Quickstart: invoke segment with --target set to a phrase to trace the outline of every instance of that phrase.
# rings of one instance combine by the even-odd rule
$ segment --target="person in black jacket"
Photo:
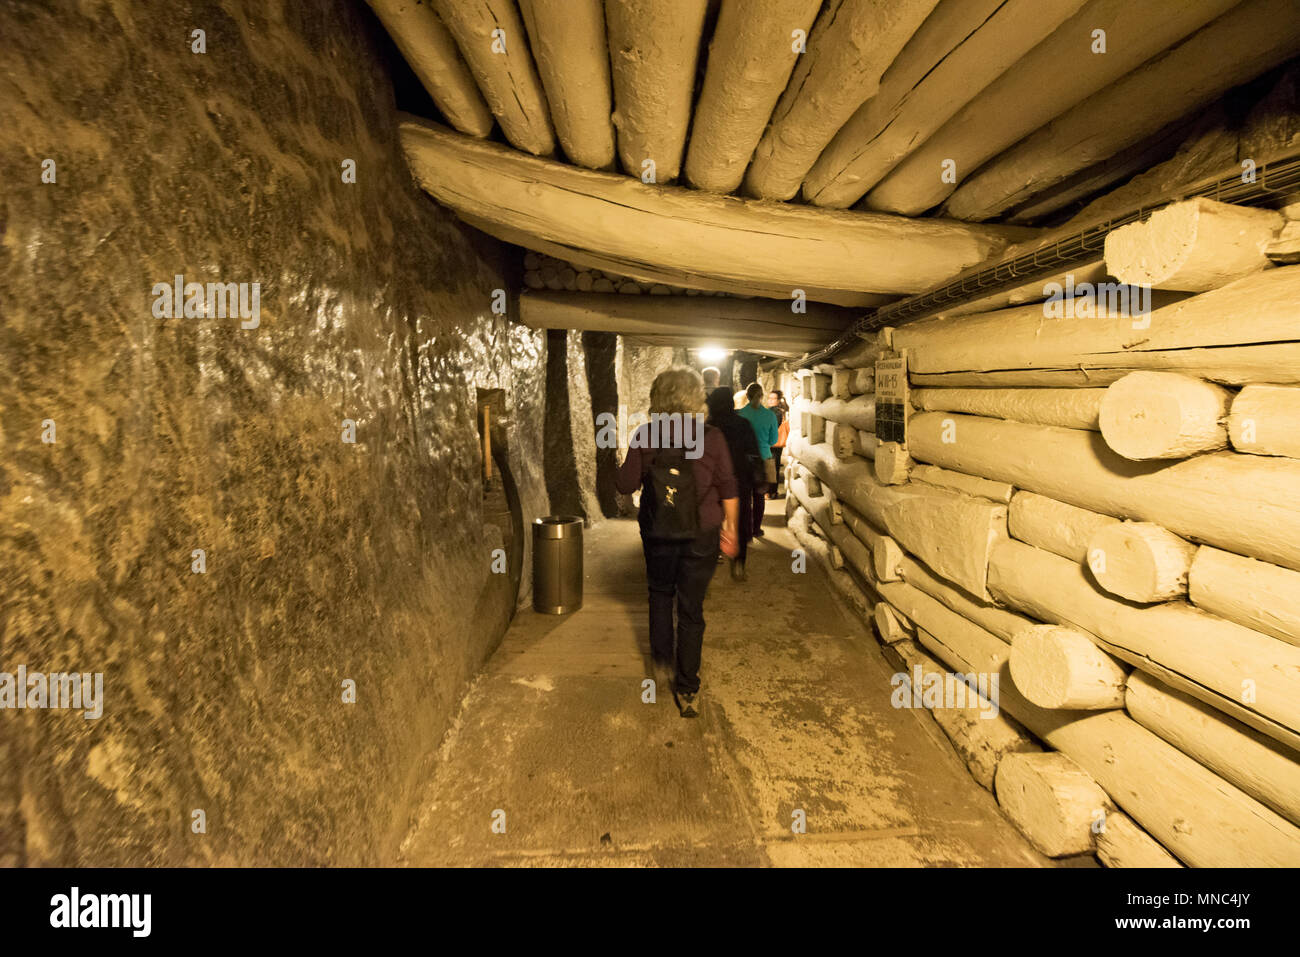
[[[735,411],[733,394],[729,388],[719,387],[707,395],[708,423],[723,433],[730,452],[739,493],[738,555],[731,560],[731,575],[734,580],[742,581],[746,580],[745,565],[748,544],[753,536],[753,490],[756,471],[763,467],[755,433],[749,422]]]

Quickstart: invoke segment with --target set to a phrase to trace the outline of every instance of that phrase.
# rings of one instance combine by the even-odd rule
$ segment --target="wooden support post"
[[[1037,622],[1007,609],[974,597],[950,582],[936,575],[905,552],[901,562],[903,580],[915,590],[922,593],[949,611],[974,624],[1006,644],[1008,650],[1015,636]]]
[[[832,397],[827,394],[811,402],[809,408],[813,413],[827,420],[841,423],[863,431],[875,431],[875,396],[860,396],[847,400]],[[829,383],[824,390],[829,393]]]
[[[856,453],[858,444],[858,430],[849,425],[829,420],[826,424],[827,440],[831,446],[837,458],[846,459],[853,457]]]
[[[874,367],[869,367],[847,370],[849,374],[849,392],[853,395],[874,395]]]
[[[979,597],[985,597],[986,561],[994,542],[1005,534],[1006,506],[923,485],[887,486],[878,481],[869,460],[837,460],[827,447],[807,444],[802,437],[792,436],[787,447],[791,454],[831,486],[843,501],[940,574]]]
[[[935,688],[942,690],[942,699],[930,712],[978,783],[993,792],[997,767],[1003,757],[1012,753],[1040,752],[1042,748],[1019,724],[1000,711],[995,712],[996,704],[989,701],[955,675],[945,672],[938,662],[922,651],[912,640],[905,638],[894,643],[893,647],[909,669],[909,682],[914,686],[919,676],[923,691]]]
[[[882,643],[891,644],[911,638],[915,635],[915,628],[906,618],[894,609],[886,602],[877,602],[874,611],[874,622],[877,633]]]
[[[914,408],[924,411],[952,411],[1037,424],[1079,429],[1099,430],[1098,414],[1105,389],[957,389],[923,388],[911,390],[910,395]]]
[[[810,304],[808,314],[796,317],[779,303],[763,300],[743,300],[657,296],[612,296],[595,293],[527,292],[520,296],[520,319],[531,328],[609,331],[627,335],[673,335],[697,342],[722,338],[738,348],[750,348],[771,354],[799,354],[818,343],[826,344],[848,320],[848,311],[820,304]]]
[[[1291,0],[1247,0],[1184,40],[1067,110],[984,165],[950,197],[943,212],[958,219],[973,221],[988,219],[1066,181],[1070,177],[1121,152],[1138,149],[1142,141],[1199,107],[1207,106],[1227,90],[1251,80],[1300,51],[1300,30]],[[1114,273],[1126,282],[1148,282]]]
[[[1004,504],[1010,504],[1015,490],[1011,485],[943,469],[936,466],[913,466],[909,473],[909,479],[987,499]]]
[[[823,442],[825,437],[825,419],[806,410],[802,414],[801,429],[801,440],[813,445]]]
[[[1068,369],[1017,369],[912,375],[912,381],[919,386],[942,387],[1089,387],[1104,386],[1119,380],[1135,368],[1141,367],[1184,375],[1230,385],[1240,385],[1267,379],[1300,385],[1300,341],[1280,343],[1227,347],[1157,350],[1129,354],[1109,353],[1099,358],[1087,357]]]
[[[1278,363],[1298,355],[1294,303],[1300,299],[1300,265],[1265,270],[1215,290],[1157,307],[1145,315],[1132,315],[1132,301],[1127,309],[1107,306],[1102,314],[1061,321],[1046,320],[1043,302],[949,320],[928,320],[899,327],[893,333],[894,347],[908,350],[909,373],[1002,373],[1019,376],[1023,384],[1025,370],[1056,373],[1082,368],[1079,379],[1086,382],[1090,369],[1163,368],[1166,361],[1207,368],[1202,377],[1218,382],[1294,380],[1300,373]],[[993,385],[998,377],[989,375],[975,381]]]
[[[816,403],[829,399],[831,384],[831,376],[820,373],[811,373],[804,379],[806,392],[805,397]],[[812,409],[820,414],[820,410]]]
[[[896,442],[878,442],[873,458],[876,478],[885,485],[901,485],[907,481],[912,462],[906,448]]]
[[[1006,668],[1009,647],[991,634],[935,603],[913,610],[920,641],[932,654],[957,671],[1002,673],[998,698],[1001,707],[1047,744],[1074,760],[1131,816],[1157,840],[1189,866],[1300,866],[1300,829],[1117,710],[1098,712],[1070,712],[1038,708],[1019,693]],[[898,585],[881,585],[882,591]]]
[[[871,544],[873,559],[873,567],[878,581],[896,581],[902,579],[904,560],[904,553],[895,540],[888,536],[880,535],[871,540]]]
[[[1146,220],[1124,226],[1108,234],[1105,242],[1107,270],[1123,283],[1149,285],[1156,288],[1200,292],[1214,289],[1271,266],[1264,250],[1286,221],[1276,211],[1231,205],[1199,197],[1159,209]],[[1248,15],[1244,9],[1231,12],[1223,21],[1232,21]]]

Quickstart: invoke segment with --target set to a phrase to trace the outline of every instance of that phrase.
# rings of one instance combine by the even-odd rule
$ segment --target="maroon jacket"
[[[688,460],[692,466],[698,497],[699,522],[701,529],[719,528],[723,519],[722,500],[736,498],[738,493],[730,454],[723,432],[711,426],[705,426],[701,457]],[[616,474],[615,483],[619,493],[629,494],[641,487],[645,476],[651,467],[657,449],[637,446],[649,446],[648,424],[639,427],[630,439],[627,457]],[[674,433],[665,448],[681,448],[680,441]]]

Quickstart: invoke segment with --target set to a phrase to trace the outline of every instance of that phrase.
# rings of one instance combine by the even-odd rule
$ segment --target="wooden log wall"
[[[1108,256],[1135,262],[1188,294],[1146,314],[1054,319],[1044,303],[922,322],[886,331],[806,378],[806,393],[788,376],[793,403],[790,470],[816,479],[821,498],[794,501],[796,532],[843,556],[850,540],[857,560],[842,560],[864,618],[898,668],[997,677],[999,713],[1026,737],[934,710],[975,777],[996,793],[1007,814],[1042,852],[1057,856],[1093,854],[1107,867],[1300,866],[1300,442],[1300,323],[1300,268],[1261,254],[1300,214],[1295,206],[1278,213],[1221,209],[1198,200],[1166,209],[1143,241],[1107,244]],[[866,447],[883,454],[869,372],[875,359],[905,351],[910,375],[907,445],[898,448],[901,485],[882,482]],[[803,411],[836,437],[842,424],[862,437],[854,450],[802,433]],[[822,529],[811,511],[830,523],[830,499],[840,502],[839,520]]]

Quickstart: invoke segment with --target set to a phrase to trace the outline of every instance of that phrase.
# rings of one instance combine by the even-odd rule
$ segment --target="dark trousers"
[[[781,460],[784,447],[774,446],[772,451],[776,469],[777,479],[777,484],[769,489],[771,495],[776,495],[780,485],[781,479]]]
[[[699,671],[705,626],[703,605],[708,586],[716,568],[719,545],[719,528],[702,530],[693,541],[677,542],[643,539],[649,596],[649,629],[652,654],[655,659],[676,664],[675,687],[678,693],[694,694],[700,689]],[[676,605],[676,651],[674,655],[674,601]]]
[[[765,483],[759,483],[754,486],[752,494],[752,533],[756,534],[761,528],[765,510],[766,495],[771,486]]]
[[[743,563],[746,559],[748,545],[753,535],[753,506],[754,498],[751,487],[746,485],[738,485],[738,551],[737,560]]]

